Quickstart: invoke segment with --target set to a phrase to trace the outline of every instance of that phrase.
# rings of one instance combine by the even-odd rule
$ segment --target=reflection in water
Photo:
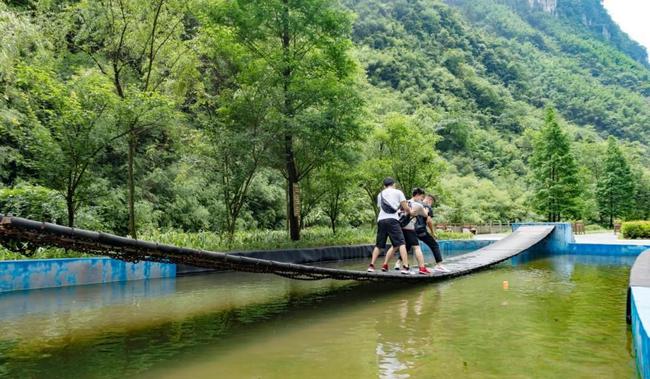
[[[0,295],[0,377],[91,378],[143,377],[148,378],[292,378],[371,377],[394,378],[469,377],[631,377],[635,375],[623,314],[630,261],[560,256],[526,261],[516,265],[509,261],[494,269],[438,284],[408,286],[391,284],[360,284],[334,281],[298,282],[260,274],[223,273],[179,278],[174,281],[141,282],[32,291]],[[362,268],[366,261],[338,265]]]

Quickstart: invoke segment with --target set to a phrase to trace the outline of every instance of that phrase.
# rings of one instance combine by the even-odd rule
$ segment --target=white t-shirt
[[[387,213],[382,209],[381,204],[381,197],[383,196],[385,202],[392,206],[394,209],[399,210],[401,202],[406,200],[405,196],[402,191],[398,190],[394,188],[385,188],[377,197],[377,204],[380,211],[377,220],[378,221],[391,218],[394,219],[399,220],[398,212],[392,213]]]
[[[417,221],[417,217],[415,216],[422,216],[427,217],[428,213],[426,209],[423,205],[412,199],[410,200],[409,201],[409,206],[411,210],[415,212],[415,215],[407,225],[403,227],[403,229],[408,230],[415,230],[415,225]]]

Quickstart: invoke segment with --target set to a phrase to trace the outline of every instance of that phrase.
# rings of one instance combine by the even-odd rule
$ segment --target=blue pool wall
[[[640,377],[644,379],[650,379],[650,340],[649,336],[650,328],[650,288],[646,287],[631,287],[631,328],[637,368]]]
[[[495,242],[495,240],[439,240],[438,243],[443,257],[447,255],[453,255],[456,253],[477,250],[484,247],[489,245]],[[432,258],[433,254],[430,248],[426,245],[424,243],[420,242],[421,249],[426,258]]]
[[[648,265],[648,259],[650,256],[650,246],[646,246],[646,250],[637,257],[632,268],[630,276],[630,286],[628,292],[628,322],[630,322],[634,349],[637,369],[640,377],[644,379],[650,379],[650,270],[650,265]]]
[[[91,284],[160,278],[170,278],[176,276],[176,265],[153,262],[130,263],[113,259],[101,257],[97,258],[76,258],[0,261],[0,292]]]
[[[571,244],[575,244],[575,239],[572,230],[571,223],[551,223],[537,222],[531,223],[516,223],[512,224],[512,230],[515,231],[521,226],[542,225],[554,225],[555,227],[551,234],[533,248],[533,250],[543,252],[556,254],[561,253],[569,253]]]

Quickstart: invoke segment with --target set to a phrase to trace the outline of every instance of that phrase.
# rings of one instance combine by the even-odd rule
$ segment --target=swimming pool
[[[625,323],[625,302],[629,269],[635,257],[557,255],[528,260],[509,261],[486,271],[440,283],[417,285],[364,284],[332,281],[298,282],[267,275],[235,273],[216,273],[177,278],[15,292],[0,295],[0,375],[8,377],[168,378],[257,377],[267,378],[308,377],[518,377],[625,378],[636,377],[630,332]],[[339,262],[337,266],[363,268],[366,260]]]

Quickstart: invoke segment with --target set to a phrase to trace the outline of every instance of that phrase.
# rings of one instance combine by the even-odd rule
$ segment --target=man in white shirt
[[[373,249],[371,262],[367,271],[370,272],[375,272],[375,263],[382,249],[386,249],[386,241],[389,237],[393,247],[398,248],[403,262],[408,262],[404,236],[400,225],[398,212],[400,209],[405,213],[410,214],[411,211],[409,207],[403,192],[394,187],[395,183],[392,178],[386,178],[383,183],[385,189],[377,196],[377,201],[380,211],[377,220],[377,235],[375,248]],[[410,274],[409,266],[403,266],[400,272],[404,274]]]

